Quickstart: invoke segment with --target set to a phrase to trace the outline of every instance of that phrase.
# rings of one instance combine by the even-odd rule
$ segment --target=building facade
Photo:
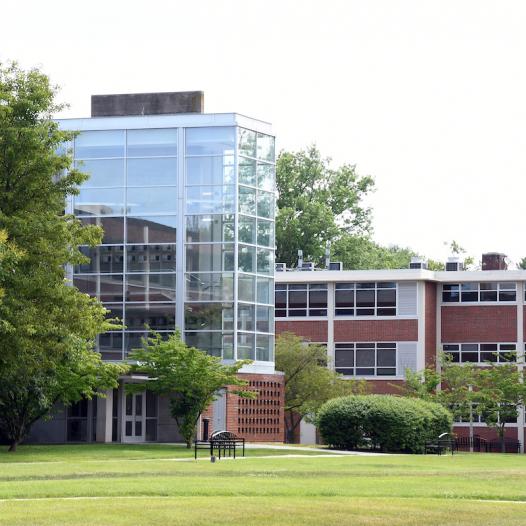
[[[483,366],[489,361],[497,363],[511,359],[517,362],[517,367],[523,368],[525,344],[524,330],[526,322],[524,307],[525,302],[526,270],[506,270],[498,254],[483,255],[482,271],[463,271],[455,261],[447,265],[451,270],[435,272],[422,268],[391,270],[349,271],[295,271],[277,272],[275,297],[276,333],[293,332],[313,342],[326,345],[330,366],[346,378],[365,379],[374,393],[398,394],[396,386],[403,383],[406,367],[416,372],[428,366],[438,366],[437,360],[440,350],[449,353],[454,363],[470,363]],[[515,423],[509,424],[508,436],[524,444],[524,408]],[[478,418],[474,432],[484,438],[496,438],[495,433]],[[461,435],[467,433],[469,423],[455,422],[455,431]]]
[[[209,409],[201,434],[227,428],[254,440],[282,440],[283,377],[274,371],[274,279],[275,147],[271,127],[268,123],[233,113],[202,114],[202,94],[198,93],[100,96],[92,97],[92,118],[59,120],[60,128],[80,132],[68,147],[73,153],[75,167],[90,175],[77,196],[72,197],[65,208],[87,225],[101,225],[105,231],[101,246],[80,248],[90,261],[69,270],[69,277],[76,288],[101,300],[112,316],[123,320],[124,328],[100,335],[96,345],[104,360],[125,361],[131,350],[140,346],[148,326],[165,336],[179,329],[186,343],[228,362],[245,359],[253,360],[241,373],[261,395],[247,407],[245,401],[227,393]],[[169,416],[167,400],[158,400],[151,393],[125,394],[124,385],[137,379],[124,377],[120,388],[97,402],[84,401],[57,415],[53,425],[40,424],[34,435],[52,441],[144,441],[175,441],[178,437],[174,421]]]

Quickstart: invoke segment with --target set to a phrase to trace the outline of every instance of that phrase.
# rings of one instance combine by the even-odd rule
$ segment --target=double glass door
[[[145,393],[138,393],[136,394],[126,394],[124,401],[124,425],[123,442],[141,442],[145,441],[145,428],[146,398]]]

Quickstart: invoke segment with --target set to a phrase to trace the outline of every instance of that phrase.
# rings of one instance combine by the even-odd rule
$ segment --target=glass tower
[[[166,335],[179,328],[186,342],[224,360],[250,359],[255,361],[249,369],[255,372],[273,372],[274,308],[274,278],[275,150],[269,124],[234,114],[198,114],[112,117],[61,120],[62,129],[80,130],[73,144],[75,166],[91,175],[68,204],[68,212],[73,213],[84,223],[101,225],[104,229],[103,243],[95,248],[81,247],[91,262],[72,268],[73,284],[85,293],[98,297],[111,312],[110,316],[122,318],[125,328],[101,335],[96,343],[105,360],[123,360],[147,333],[147,326]]]

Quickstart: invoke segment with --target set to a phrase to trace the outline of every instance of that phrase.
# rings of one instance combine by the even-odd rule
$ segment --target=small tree
[[[327,351],[323,346],[307,343],[293,333],[283,333],[276,338],[276,369],[285,373],[285,425],[287,442],[291,440],[294,432],[303,417],[308,421],[313,421],[318,410],[329,399],[350,394],[362,394],[366,392],[366,384],[362,381],[344,380],[341,376],[327,367]]]
[[[526,402],[526,387],[523,373],[517,369],[517,364],[508,363],[483,368],[477,371],[477,377],[475,397],[478,404],[478,411],[484,418],[487,425],[496,431],[501,442],[502,452],[506,451],[504,440],[506,425],[511,422],[516,422],[519,407]]]
[[[148,379],[144,384],[127,384],[126,388],[128,392],[142,392],[145,388],[159,395],[169,397],[171,415],[175,419],[188,448],[190,448],[195,435],[197,423],[201,414],[218,396],[220,390],[228,386],[238,387],[230,391],[242,397],[256,398],[256,392],[245,389],[249,383],[239,378],[237,374],[243,365],[250,361],[239,361],[231,365],[222,365],[220,358],[211,356],[196,348],[188,346],[182,341],[179,332],[171,335],[164,341],[159,333],[151,331],[149,337],[143,340],[143,348],[133,350],[129,357],[136,362],[132,367],[132,372],[146,375]]]

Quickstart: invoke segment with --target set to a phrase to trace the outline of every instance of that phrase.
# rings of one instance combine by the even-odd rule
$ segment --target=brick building
[[[482,271],[463,271],[460,263],[452,258],[446,265],[446,271],[427,271],[424,261],[414,260],[410,269],[349,271],[329,270],[287,271],[277,272],[275,298],[276,334],[291,331],[311,341],[326,345],[330,366],[348,378],[366,379],[375,393],[397,393],[394,385],[403,382],[406,368],[417,371],[435,363],[439,351],[449,352],[455,362],[484,365],[486,361],[500,362],[514,355],[519,367],[523,367],[524,346],[526,270],[506,270],[505,257],[501,254],[483,254]],[[524,409],[516,422],[509,424],[509,436],[524,442]],[[486,438],[495,437],[494,432],[478,420],[474,433]],[[466,434],[468,423],[457,422],[454,430],[459,434]],[[309,436],[313,436],[307,425],[302,427]]]

